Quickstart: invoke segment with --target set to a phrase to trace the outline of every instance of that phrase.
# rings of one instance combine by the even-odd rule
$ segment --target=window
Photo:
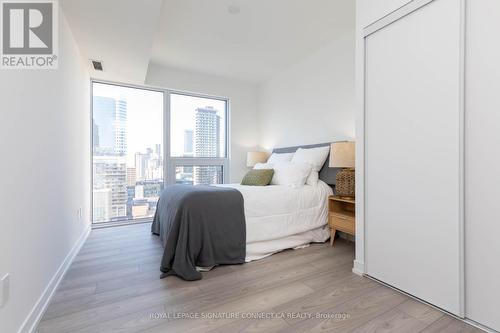
[[[159,195],[164,186],[163,167],[164,160],[163,155],[163,92],[98,83],[93,82],[93,122],[92,127],[93,149],[93,222],[98,223],[150,218],[154,215]]]
[[[170,100],[171,108],[171,157],[181,157],[222,158],[226,157],[226,142],[225,137],[227,101],[208,98],[177,94],[171,94]]]
[[[151,219],[154,215],[160,194],[166,184],[187,184],[194,185],[223,183],[228,177],[228,101],[224,99],[173,92],[166,90],[93,82],[92,87],[93,100],[92,107],[92,187],[93,223],[125,222],[129,223]],[[171,103],[163,103],[167,99]]]
[[[175,177],[175,182],[178,184],[187,184],[191,185],[204,184],[218,184],[223,183],[223,166],[219,165],[184,165],[180,166],[176,166]]]
[[[174,171],[175,183],[196,185],[203,184],[213,184],[222,183],[228,167],[227,150],[227,100],[176,93],[171,93],[170,98],[170,156],[169,163]]]

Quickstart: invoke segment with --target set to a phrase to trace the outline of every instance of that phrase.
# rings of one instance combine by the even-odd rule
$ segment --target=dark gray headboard
[[[330,185],[335,185],[336,181],[336,175],[342,168],[331,168],[328,166],[329,162],[329,154],[325,163],[319,173],[319,178],[326,183]],[[273,149],[273,153],[291,153],[295,152],[299,148],[305,148],[303,149],[311,148],[322,147],[331,145],[331,143],[323,143],[319,144],[307,145],[291,147],[277,148]]]

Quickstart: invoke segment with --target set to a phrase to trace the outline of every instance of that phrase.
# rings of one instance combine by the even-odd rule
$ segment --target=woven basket
[[[344,169],[336,174],[336,184],[335,188],[338,195],[342,197],[355,197],[355,171],[352,169]]]

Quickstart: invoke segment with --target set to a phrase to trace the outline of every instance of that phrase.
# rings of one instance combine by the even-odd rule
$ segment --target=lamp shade
[[[253,167],[258,163],[264,163],[267,161],[268,157],[268,153],[266,152],[248,152],[247,155],[247,167]]]
[[[346,141],[344,142],[340,142],[332,143],[331,146],[330,156],[329,167],[348,168],[355,168],[355,142],[350,142]]]

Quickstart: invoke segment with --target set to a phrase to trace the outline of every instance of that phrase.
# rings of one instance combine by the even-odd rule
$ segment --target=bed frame
[[[326,161],[319,173],[319,178],[330,186],[334,187],[336,183],[336,175],[342,168],[331,168],[327,165],[329,165],[329,158],[330,154],[329,153]],[[322,143],[320,144],[306,145],[290,147],[277,148],[273,149],[272,153],[291,153],[295,152],[299,148],[304,148],[302,149],[321,147],[327,146],[329,147],[332,143]]]

